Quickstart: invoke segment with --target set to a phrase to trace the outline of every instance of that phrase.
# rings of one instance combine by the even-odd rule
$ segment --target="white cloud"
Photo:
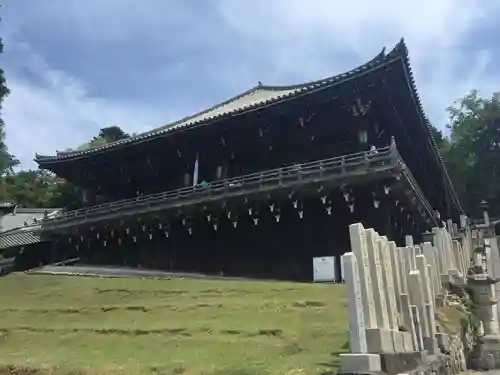
[[[16,45],[22,53],[24,65],[29,69],[30,77],[36,77],[37,84],[16,75],[9,75],[7,70],[8,84],[11,93],[4,103],[3,116],[6,126],[6,135],[9,150],[20,160],[23,168],[36,168],[33,160],[35,153],[51,155],[57,150],[72,148],[88,141],[90,137],[98,133],[100,128],[108,125],[119,124],[127,131],[134,132],[148,131],[153,126],[162,125],[170,117],[168,113],[142,106],[136,106],[132,103],[126,103],[107,98],[94,97],[88,93],[85,83],[63,72],[51,69],[41,57],[32,52],[26,43]]]
[[[60,18],[60,9],[43,13],[46,23],[70,20],[72,27],[67,29],[81,41],[87,38],[93,43],[118,41],[123,44],[132,35],[151,35],[160,56],[164,56],[170,37],[190,44],[213,45],[213,55],[193,56],[206,65],[225,92],[244,90],[247,84],[266,77],[285,83],[319,78],[346,70],[371,58],[384,46],[392,47],[403,35],[407,41],[418,87],[426,110],[433,122],[442,127],[446,119],[445,109],[451,102],[472,89],[477,88],[488,94],[500,87],[500,76],[492,76],[485,71],[492,58],[490,49],[472,54],[460,45],[483,21],[500,10],[500,5],[492,1],[468,0],[432,0],[412,1],[390,0],[379,2],[368,0],[335,1],[331,0],[263,0],[243,1],[215,0],[209,10],[218,14],[219,21],[212,24],[197,10],[180,9],[179,3],[170,1],[155,9],[152,2],[142,2],[139,8],[125,6],[119,1],[93,1],[77,6],[63,8],[66,17]],[[130,131],[146,130],[185,114],[168,112],[164,109],[91,95],[82,80],[52,68],[26,44],[15,47],[22,50],[24,65],[44,84],[36,84],[22,76],[6,73],[12,93],[5,103],[4,113],[10,150],[23,160],[23,166],[34,166],[30,162],[34,152],[52,154],[57,149],[63,149],[83,143],[103,125],[118,123]],[[177,33],[173,33],[172,23],[164,18],[168,9],[180,15],[173,20]],[[214,56],[220,52],[229,57],[223,70]],[[157,89],[172,90],[167,96],[175,97],[175,89],[159,81]],[[188,83],[191,73],[182,69],[180,73]],[[188,56],[179,55],[173,65],[182,63]],[[33,13],[28,17],[43,17]],[[26,20],[14,27],[22,27]]]
[[[433,122],[442,128],[446,120],[445,108],[453,101],[472,89],[480,88],[486,95],[500,88],[500,76],[493,77],[485,71],[491,59],[489,51],[484,50],[472,56],[460,45],[486,18],[498,13],[500,4],[476,0],[434,0],[412,1],[390,0],[379,2],[368,0],[335,1],[327,0],[306,1],[296,0],[257,0],[246,3],[228,1],[219,7],[219,11],[233,28],[249,42],[265,44],[269,59],[275,61],[273,69],[291,72],[312,78],[328,71],[332,74],[349,68],[344,62],[325,59],[325,49],[340,51],[354,50],[365,61],[376,54],[381,46],[392,47],[403,35],[409,47],[411,61],[424,106]]]

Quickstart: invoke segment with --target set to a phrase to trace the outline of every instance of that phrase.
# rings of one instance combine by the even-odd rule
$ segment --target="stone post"
[[[434,239],[433,241],[434,245],[437,250],[437,257],[439,270],[439,274],[442,275],[446,273],[446,265],[444,249],[442,235],[440,228],[433,228],[432,231],[434,235]]]
[[[341,368],[340,373],[350,374],[357,373],[375,373],[381,371],[381,361],[379,355],[368,353],[368,348],[364,320],[363,285],[360,278],[359,271],[360,268],[354,253],[350,252],[343,255],[342,260],[345,282],[348,290],[349,328],[349,339],[350,353],[340,354]]]
[[[390,330],[386,296],[386,287],[383,274],[385,270],[382,265],[381,260],[381,247],[378,234],[372,229],[365,230],[368,255],[372,284],[375,288],[373,292],[377,325],[376,329],[368,328],[366,333],[370,353],[387,353],[394,352],[393,340],[391,336]]]
[[[427,337],[428,339],[430,336],[430,331],[428,326],[425,305],[422,276],[418,270],[412,270],[409,274],[410,301],[412,312],[414,315],[414,320],[415,328],[417,336],[417,341],[422,339],[422,344],[419,343],[420,350],[424,350],[423,343],[423,339]],[[419,315],[415,316],[415,310]],[[418,326],[415,322],[418,321]]]
[[[354,253],[350,252],[342,255],[342,260],[344,271],[344,276],[348,293],[349,328],[349,344],[351,353],[368,353],[366,338],[362,297],[361,288],[361,283],[357,261]]]
[[[407,247],[410,246],[414,246],[414,244],[413,237],[410,235],[405,235],[405,244]]]
[[[435,250],[429,242],[425,242],[422,246],[423,250],[423,254],[425,257],[427,264],[431,266],[429,278],[430,276],[430,281],[432,296],[432,300],[434,304],[436,297],[436,295],[440,293],[441,289],[440,278],[438,270],[438,267],[435,254]]]
[[[388,241],[386,237],[384,236],[378,240],[376,245],[378,245],[380,258],[382,265],[382,272],[385,289],[387,308],[389,324],[389,328],[392,339],[394,350],[396,352],[402,352],[404,347],[403,344],[403,339],[399,329],[399,319],[398,306],[396,301],[396,297],[391,258]]]
[[[402,327],[404,328],[403,341],[405,351],[410,352],[417,351],[418,347],[412,311],[410,305],[410,301],[408,283],[409,264],[407,256],[406,248],[397,248],[396,255],[397,253],[397,260],[399,264],[401,292],[399,296],[400,304],[400,311],[402,319]]]
[[[461,250],[459,246],[459,242],[457,240],[453,240],[452,243],[452,252],[454,259],[456,269],[457,273],[457,278],[459,278],[463,283],[463,275],[464,277],[462,259]]]
[[[422,351],[426,348],[424,348],[420,318],[419,313],[417,306],[413,305],[411,305],[411,310],[413,322],[415,328],[415,332],[416,350],[418,351]]]
[[[439,292],[436,296],[436,303],[437,307],[444,307],[446,303],[447,295],[447,291],[444,285],[451,281],[450,276],[447,271],[446,254],[443,235],[441,228],[433,228],[432,231],[434,234],[435,254],[436,254],[437,264],[439,271]]]
[[[439,350],[436,338],[437,329],[436,328],[434,297],[431,286],[432,282],[432,266],[427,264],[425,255],[419,255],[416,257],[417,267],[422,277],[422,281],[424,304],[424,313],[427,321],[428,329],[427,335],[424,336],[423,340],[425,349],[431,354],[438,354]]]
[[[359,275],[361,282],[361,293],[362,297],[365,323],[366,329],[377,328],[377,324],[375,312],[375,307],[372,282],[367,249],[367,245],[365,231],[364,227],[359,223],[349,225],[350,240],[352,251],[356,257],[359,270]]]
[[[398,252],[395,241],[391,241],[388,243],[388,247],[393,275],[394,284],[394,288],[396,300],[398,315],[398,326],[400,326],[402,322],[401,312],[400,301],[399,297],[402,291],[400,271],[400,267],[398,257]]]

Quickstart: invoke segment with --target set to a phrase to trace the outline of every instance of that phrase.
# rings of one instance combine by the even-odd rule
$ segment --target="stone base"
[[[391,331],[386,329],[371,329],[366,329],[366,336],[368,352],[377,354],[384,353],[394,353],[394,348],[393,339],[391,335]]]
[[[348,353],[346,354],[340,354],[340,374],[353,374],[357,373],[362,374],[376,373],[381,372],[381,360],[379,354],[362,354]]]
[[[411,334],[410,332],[401,332],[402,336],[403,342],[404,351],[409,353],[414,352],[415,352],[416,349],[414,348],[412,335]]]
[[[430,354],[436,354],[440,353],[439,346],[436,338],[434,337],[424,337],[423,339],[424,349]]]
[[[483,354],[481,359],[482,369],[485,370],[490,370],[494,368],[500,368],[500,335],[483,335],[482,352]]]
[[[412,352],[410,353],[402,353],[384,354],[380,355],[381,359],[381,364],[383,373],[390,375],[409,373],[418,369],[425,365],[427,358],[422,352]]]
[[[394,352],[398,353],[405,352],[405,349],[403,339],[403,334],[404,332],[397,331],[395,330],[391,330],[390,332],[392,339]]]

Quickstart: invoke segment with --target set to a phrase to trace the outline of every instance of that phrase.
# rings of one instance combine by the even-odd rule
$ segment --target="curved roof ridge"
[[[260,87],[265,89],[278,91],[279,90],[293,90],[305,88],[308,88],[308,86],[315,86],[320,85],[331,82],[343,76],[347,76],[357,72],[365,68],[382,62],[386,58],[385,51],[385,46],[380,53],[373,58],[367,62],[352,69],[346,72],[337,74],[320,79],[298,84],[290,85],[261,85]]]
[[[171,126],[175,126],[176,124],[181,123],[185,121],[189,121],[191,119],[209,112],[215,110],[235,101],[252,93],[261,89],[262,89],[262,85],[257,85],[245,91],[222,102],[216,104],[212,106],[207,109],[195,113],[191,115],[184,116],[184,117],[168,124],[140,134],[137,136],[153,133],[157,131],[165,129]]]
[[[135,139],[142,139],[143,137],[166,129],[177,124],[184,122],[209,112],[215,110],[240,98],[250,94],[256,91],[262,87],[258,85],[222,102],[216,104],[209,108],[184,117],[168,124],[160,126],[148,131],[122,139],[110,142],[103,146],[110,146],[105,148],[111,147],[116,144],[122,144],[126,140],[132,141]],[[70,155],[88,152],[102,147],[102,146],[98,146],[84,150],[56,151],[57,155]],[[45,156],[36,154],[36,158]]]
[[[179,128],[184,128],[215,120],[223,117],[229,115],[239,114],[251,109],[255,109],[279,102],[281,100],[310,91],[323,88],[333,83],[337,83],[377,66],[386,62],[389,55],[385,54],[386,49],[384,47],[376,56],[367,62],[356,67],[346,72],[341,73],[321,79],[299,84],[278,86],[276,85],[264,85],[259,82],[259,84],[241,93],[200,112],[187,116],[168,124],[134,136],[84,150],[75,150],[64,152],[58,152],[57,156],[47,156],[35,154],[35,162],[56,161],[77,157],[81,157],[88,154],[98,153],[117,146],[139,142],[162,135]],[[236,103],[246,97],[261,92],[274,92],[274,95],[265,95],[247,103],[242,103],[238,106],[231,106],[231,104]],[[217,111],[225,107],[228,107],[226,111]]]

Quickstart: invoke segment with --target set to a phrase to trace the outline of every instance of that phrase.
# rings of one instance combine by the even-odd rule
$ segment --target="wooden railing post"
[[[391,142],[389,147],[389,151],[390,159],[391,164],[397,164],[400,157],[399,153],[396,146],[395,138],[393,137],[391,137]]]

